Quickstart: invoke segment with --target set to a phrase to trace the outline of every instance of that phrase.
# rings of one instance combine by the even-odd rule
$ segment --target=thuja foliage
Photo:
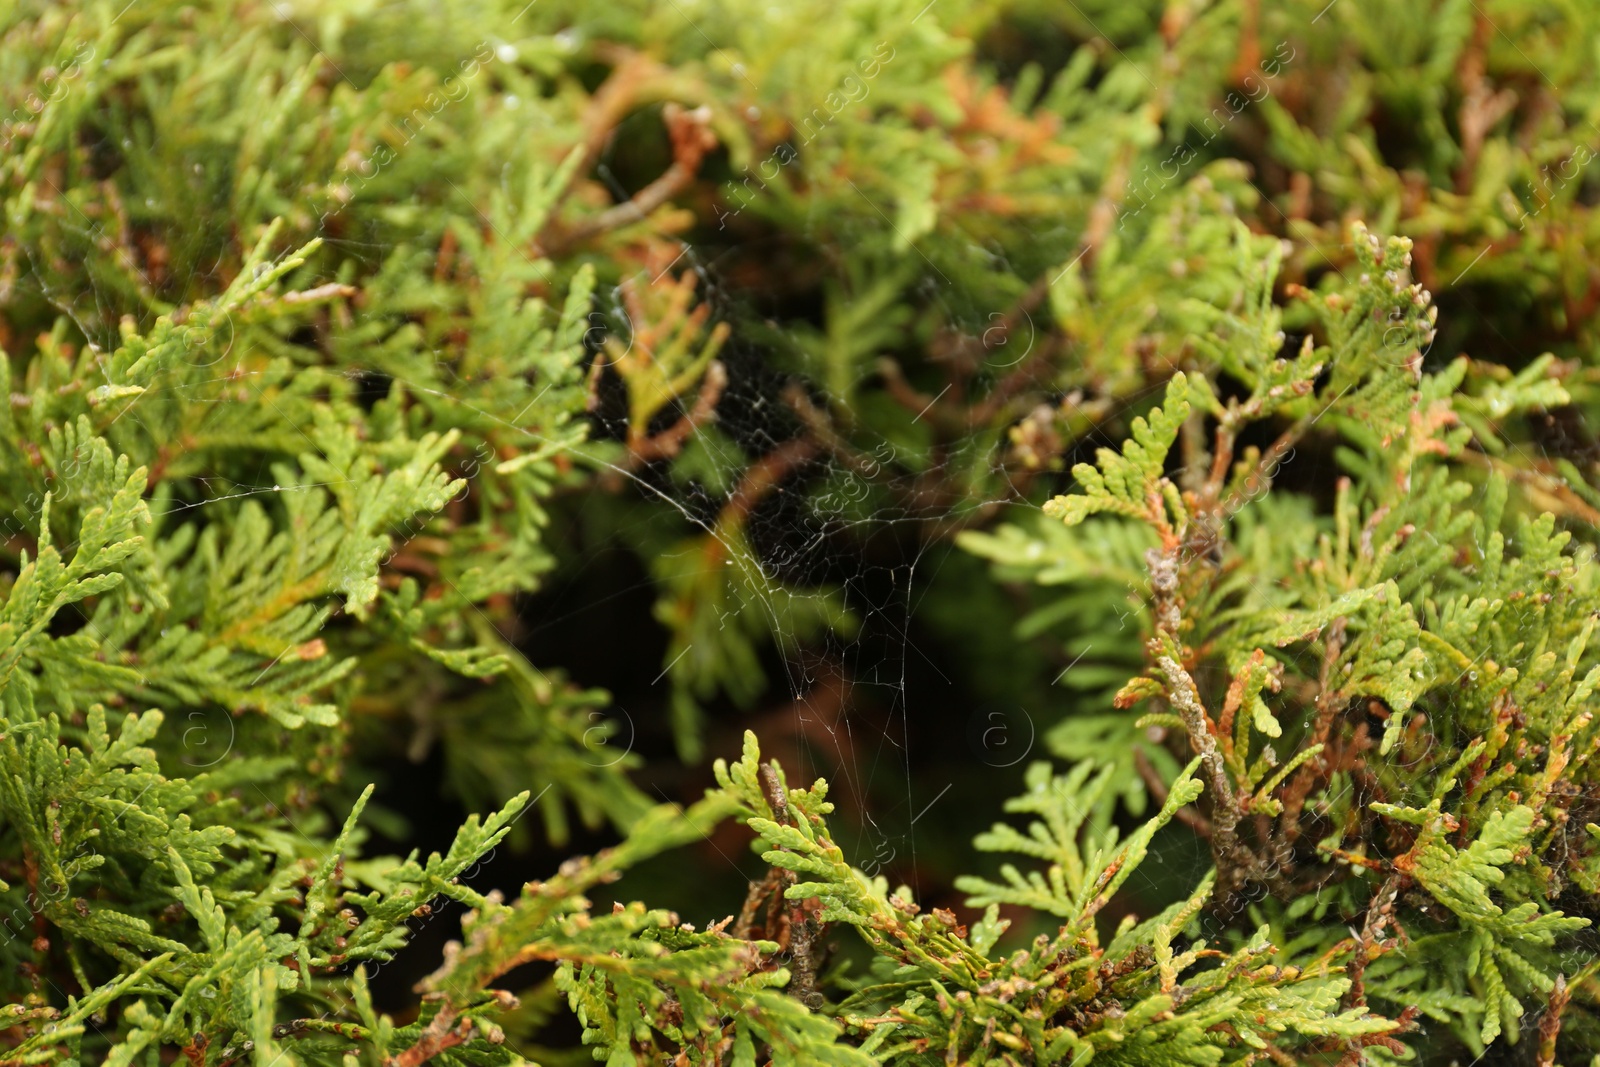
[[[1539,0],[1145,2],[464,3],[138,3],[0,9],[0,762],[0,1055],[6,1063],[1128,1064],[1583,1062],[1599,1044],[1600,782],[1595,781],[1600,451],[1587,427],[1596,412],[1595,10]],[[875,711],[834,697],[833,725],[786,727],[765,762],[736,710],[811,699],[818,663],[844,677],[858,635],[906,634],[914,603],[955,650],[943,664],[982,695],[1030,700],[1048,758],[989,776],[1015,794],[947,879],[855,848],[882,785],[858,780]],[[659,679],[658,723],[632,723],[543,657],[537,593],[585,574],[602,548],[627,553],[654,609],[602,650],[609,670]],[[713,855],[749,843],[744,906],[710,925],[606,894],[619,877],[648,896],[662,855]],[[378,857],[369,838],[410,834],[369,785],[425,768],[472,816],[439,848]],[[374,978],[447,901],[468,915],[410,1004],[375,1000]],[[618,842],[509,894],[484,884],[483,863],[502,842],[566,847],[579,828]],[[713,773],[660,805],[629,729],[664,737],[660,762]],[[899,689],[880,748],[962,728]],[[820,738],[855,796],[836,812],[826,783],[788,784]],[[855,587],[881,571],[904,618]]]

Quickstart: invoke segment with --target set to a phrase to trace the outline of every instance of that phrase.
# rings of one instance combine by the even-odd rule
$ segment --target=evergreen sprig
[[[1550,1067],[1600,1047],[1593,927],[1600,861],[1596,526],[1600,524],[1594,132],[1600,113],[1594,6],[1540,0],[1164,4],[863,0],[697,5],[510,0],[438,11],[411,3],[23,3],[0,11],[0,973],[0,1061],[216,1066],[313,1064],[714,1063],[1425,1064],[1507,1055]],[[1028,704],[1059,770],[1036,762],[1006,810],[1030,821],[982,833],[959,892],[933,908],[847,847],[872,783],[836,812],[825,781],[795,789],[753,741],[687,809],[650,801],[622,712],[553,668],[538,594],[557,576],[569,592],[615,546],[655,609],[588,652],[663,682],[665,729],[685,765],[718,748],[724,710],[774,697],[775,663],[818,663],[855,682],[839,646],[884,624],[878,576],[940,637],[968,692]],[[643,902],[596,909],[588,894],[731,821],[762,863],[740,913],[700,931]],[[476,816],[427,858],[365,856],[369,833],[406,834],[366,781],[422,765]],[[415,1008],[389,1006],[369,982],[443,899],[472,914]],[[579,827],[621,840],[506,899],[479,886],[478,866],[502,842],[564,847]],[[535,1047],[561,1002],[577,1014],[583,1048]],[[899,686],[905,738],[949,726]],[[528,963],[555,968],[519,1005],[509,991]],[[992,563],[1003,597],[948,542]]]

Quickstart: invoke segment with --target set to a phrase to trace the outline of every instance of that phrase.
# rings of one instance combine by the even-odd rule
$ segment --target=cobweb
[[[920,902],[961,907],[948,882],[974,862],[969,838],[1001,814],[1001,800],[1020,791],[1023,771],[1032,759],[1050,758],[1044,734],[1074,708],[1075,697],[1057,687],[1078,665],[1092,662],[1093,643],[1077,637],[1031,688],[1044,699],[987,694],[952,648],[962,641],[960,620],[926,623],[930,592],[959,607],[959,590],[938,585],[947,572],[960,566],[963,583],[979,582],[995,601],[1016,600],[991,579],[988,565],[963,552],[947,533],[952,519],[980,515],[974,529],[1037,514],[1037,502],[1013,480],[1006,438],[977,431],[943,448],[967,461],[976,448],[993,495],[969,499],[927,499],[917,490],[940,472],[862,419],[852,427],[849,459],[819,448],[777,482],[750,517],[747,540],[720,542],[753,582],[735,585],[723,628],[755,616],[771,638],[762,658],[768,685],[751,707],[713,711],[707,757],[736,757],[739,731],[750,726],[762,740],[764,757],[779,756],[793,784],[825,777],[840,811],[833,822],[852,863],[910,889]],[[783,394],[800,383],[817,408],[849,405],[816,381],[774,366],[773,349],[743,342],[737,325],[759,314],[719,267],[718,252],[685,244],[672,266],[698,276],[700,295],[736,330],[723,357],[731,377],[715,420],[695,428],[689,447],[717,473],[678,481],[599,462],[642,498],[670,511],[688,527],[719,540],[715,508],[725,498],[706,483],[734,485],[751,465],[798,439],[795,412]],[[991,368],[1001,373],[1027,357],[1039,330],[1030,316],[1016,338],[996,333],[1003,311],[958,313],[941,297],[950,280],[930,265],[910,290],[930,297],[958,339],[992,345]],[[798,599],[841,604],[859,628],[805,633],[792,622]],[[628,719],[617,741],[629,746],[645,729],[631,707],[661,708],[635,687],[608,710]],[[613,287],[598,298],[600,334],[629,329],[620,288]],[[1083,454],[1122,443],[1115,416],[1091,428],[1073,447]],[[1130,587],[1108,644],[1139,640],[1134,590]],[[534,622],[535,633],[559,629],[596,605],[579,602]],[[735,883],[749,876],[753,866],[714,841],[707,844]],[[1174,836],[1175,845],[1197,877],[1206,859],[1204,847]],[[1155,873],[1142,877],[1163,903],[1176,893]],[[1160,393],[1159,383],[1128,398],[1123,407],[1138,409]],[[997,638],[1006,643],[1021,607],[1012,602]],[[620,598],[656,587],[644,578],[613,591]],[[645,691],[665,684],[673,661],[663,661]],[[696,924],[723,917],[714,903],[693,914]],[[935,868],[924,870],[928,842],[934,846]],[[946,395],[933,392],[928,408]]]
[[[995,495],[964,500],[920,500],[916,489],[929,472],[902,464],[904,447],[859,420],[851,444],[871,469],[821,450],[778,486],[751,523],[752,546],[723,542],[760,580],[736,597],[735,613],[754,613],[767,621],[773,635],[770,686],[753,712],[769,728],[777,712],[789,718],[791,782],[825,776],[855,835],[845,841],[851,862],[947,907],[962,903],[949,892],[950,862],[972,864],[970,832],[1001,816],[1000,800],[1021,790],[1022,769],[1033,759],[1052,759],[1046,735],[1072,715],[1108,711],[1110,685],[1075,691],[1065,685],[1074,669],[1096,666],[1095,646],[1139,646],[1144,638],[1135,608],[1143,593],[1129,585],[1107,633],[1059,628],[1044,637],[1056,659],[1037,678],[1029,700],[993,699],[970,676],[972,663],[951,651],[963,638],[961,625],[926,621],[930,594],[960,601],[959,591],[939,590],[940,578],[964,554],[948,536],[932,535],[954,516],[982,515],[975,529],[1036,516],[1040,494],[1013,483],[1005,436],[945,444],[948,454],[979,447]],[[695,430],[696,444],[732,481],[756,459],[794,440],[793,415],[778,394],[795,380],[758,364],[757,383],[749,390],[729,389],[742,411]],[[1164,859],[1136,872],[1131,896],[1143,914],[1189,893],[1211,860],[1205,843],[1175,826],[1156,846]],[[736,287],[720,274],[716,256],[685,244],[675,266],[698,274],[701,292],[725,322],[751,315]],[[647,478],[613,467],[638,489],[712,537],[704,485]],[[859,632],[802,636],[787,620],[794,598],[836,595],[861,624]],[[912,290],[932,295],[955,330],[970,340],[986,339],[1002,312],[957,314],[938,297],[950,280],[931,265]],[[1337,475],[1330,455],[1308,449],[1279,472],[1287,482],[1330,484]],[[1096,424],[1070,446],[1075,456],[1120,446],[1127,419],[1120,413]],[[1039,328],[1029,317],[1026,337],[1013,349],[1003,337],[992,365],[1003,370],[1025,356]],[[1122,411],[1146,408],[1164,386],[1159,382],[1125,400]],[[848,403],[808,377],[805,385],[820,406]],[[1284,650],[1309,678],[1318,672],[1312,650]],[[966,559],[965,583],[982,571],[995,596],[1005,596],[984,567]],[[929,845],[939,860],[929,872],[922,867]],[[726,732],[716,756],[735,756]],[[749,867],[723,852],[727,865],[746,874]],[[1433,367],[1445,361],[1443,354],[1423,352]],[[748,724],[748,712],[729,719],[736,728]],[[613,290],[608,306],[620,311],[621,299]],[[563,623],[560,615],[540,622],[545,628]],[[752,360],[735,355],[728,360],[735,368]],[[735,441],[720,431],[736,422]]]

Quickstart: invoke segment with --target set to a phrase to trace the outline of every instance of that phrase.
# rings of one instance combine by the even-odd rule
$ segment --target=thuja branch
[[[1191,675],[1170,655],[1163,653],[1156,657],[1157,665],[1165,679],[1169,701],[1183,722],[1192,747],[1202,760],[1214,800],[1211,820],[1213,849],[1216,855],[1220,882],[1225,892],[1236,891],[1248,881],[1263,877],[1262,866],[1257,856],[1239,839],[1238,826],[1241,816],[1239,802],[1228,776],[1225,762],[1215,740],[1213,723],[1201,702]]]
[[[1159,804],[1165,804],[1170,791],[1143,750],[1136,747],[1133,752],[1133,760],[1135,768],[1146,787]],[[1175,813],[1175,817],[1203,837],[1210,839],[1215,831],[1209,819],[1193,808],[1181,807]]]
[[[1184,820],[1212,842],[1225,909],[1232,895],[1251,882],[1263,882],[1282,892],[1291,891],[1280,865],[1270,865],[1240,836],[1239,827],[1249,797],[1239,791],[1249,789],[1249,781],[1239,781],[1237,790],[1230,776],[1227,757],[1217,742],[1219,728],[1205,708],[1193,677],[1178,657],[1182,648],[1178,637],[1183,612],[1179,589],[1179,561],[1185,554],[1175,546],[1147,551],[1157,630],[1147,647],[1165,684],[1168,701],[1183,724],[1192,749],[1200,758],[1214,802],[1210,821]]]

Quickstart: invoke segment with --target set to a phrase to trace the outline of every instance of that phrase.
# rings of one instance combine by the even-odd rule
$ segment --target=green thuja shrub
[[[0,7],[0,1052],[3,1064],[1088,1064],[1588,1064],[1600,1044],[1599,640],[1600,401],[1595,10],[1540,0],[1035,2],[381,3],[134,2]],[[1029,742],[1002,755],[971,700],[1022,706]],[[401,800],[436,800],[451,828],[435,839]],[[929,697],[906,678],[924,660],[954,696]],[[454,939],[437,952],[417,931],[445,914]],[[943,765],[916,761],[954,736],[968,747]],[[726,917],[691,924],[677,911],[728,901]],[[420,976],[409,998],[381,985],[382,971]],[[494,884],[506,854],[536,873]]]

